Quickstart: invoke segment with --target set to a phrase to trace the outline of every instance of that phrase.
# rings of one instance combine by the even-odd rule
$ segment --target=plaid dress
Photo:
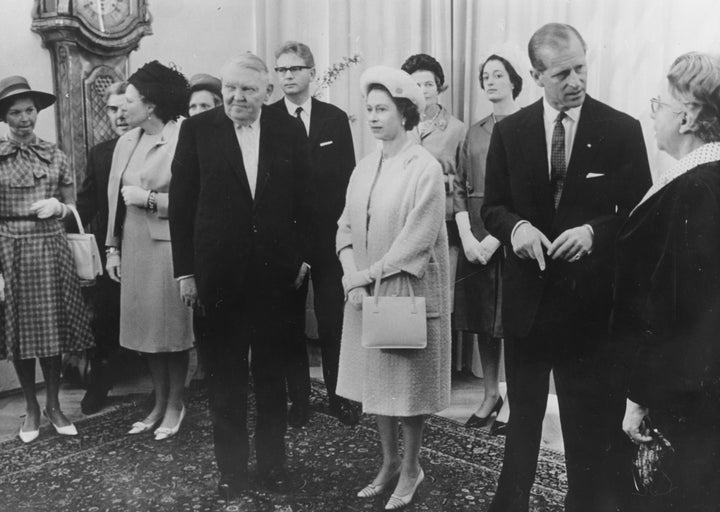
[[[62,224],[55,218],[41,220],[31,213],[30,207],[35,201],[60,196],[60,185],[71,185],[73,181],[67,158],[55,145],[36,138],[32,144],[22,144],[6,139],[0,140],[0,266],[6,282],[5,302],[0,305],[0,359],[23,359],[54,356],[67,352],[77,352],[93,346],[93,342],[89,324],[89,314],[83,302],[72,256]]]

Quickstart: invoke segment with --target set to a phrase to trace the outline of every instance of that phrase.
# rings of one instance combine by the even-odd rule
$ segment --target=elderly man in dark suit
[[[294,41],[287,41],[276,52],[276,72],[285,97],[272,105],[298,119],[308,135],[311,154],[311,174],[308,183],[318,199],[310,207],[311,234],[310,259],[314,304],[321,350],[323,375],[329,399],[330,409],[343,424],[356,425],[360,419],[357,410],[348,400],[335,395],[343,317],[344,294],[342,284],[342,270],[335,251],[335,238],[338,220],[343,210],[348,182],[355,165],[355,155],[348,117],[345,112],[333,105],[318,100],[310,96],[310,84],[315,77],[314,56],[307,45]],[[308,287],[306,280],[296,294],[296,320],[285,353],[285,366],[288,395],[292,402],[287,421],[292,426],[303,426],[308,419],[310,386],[308,358],[305,342],[305,306]]]
[[[248,489],[248,459],[247,402],[249,365],[252,371],[257,409],[255,448],[259,480],[272,490],[287,490],[289,477],[285,465],[286,402],[282,367],[276,363],[289,329],[293,291],[301,285],[308,268],[305,248],[307,217],[304,206],[309,159],[306,138],[301,126],[286,114],[263,105],[272,91],[267,68],[259,57],[248,53],[229,61],[222,69],[223,106],[187,119],[181,129],[172,172],[169,213],[175,275],[180,279],[181,298],[191,307],[198,299],[207,313],[206,331],[201,343],[209,375],[209,391],[216,459],[221,475],[218,490],[222,497],[231,498]]]
[[[586,95],[586,45],[577,30],[568,25],[553,23],[541,27],[531,38],[529,48],[533,79],[544,91],[544,98],[498,123],[492,135],[487,161],[485,201],[481,213],[487,229],[508,248],[503,285],[503,320],[506,338],[506,367],[511,408],[503,466],[497,492],[489,510],[496,512],[528,511],[529,494],[535,476],[550,370],[556,382],[566,459],[568,487],[565,511],[617,510],[621,467],[614,466],[622,437],[618,428],[624,411],[624,399],[612,383],[607,331],[612,298],[614,243],[619,227],[651,183],[646,151],[639,122]]]
[[[84,290],[93,311],[92,326],[96,344],[91,363],[91,376],[87,391],[81,402],[81,409],[84,414],[91,414],[101,410],[118,371],[119,343],[118,339],[119,321],[119,285],[104,274],[98,277],[94,286]],[[107,188],[113,153],[119,136],[129,130],[123,114],[122,106],[124,102],[125,83],[117,82],[109,85],[104,94],[107,115],[112,130],[116,137],[98,144],[91,148],[88,156],[85,178],[77,194],[77,208],[83,224],[89,225],[89,231],[96,234],[96,239],[104,241],[106,237],[108,212]],[[101,245],[101,254],[103,269],[105,252]]]

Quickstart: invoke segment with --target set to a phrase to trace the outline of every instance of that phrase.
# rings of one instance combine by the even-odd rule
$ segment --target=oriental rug
[[[240,499],[227,502],[219,499],[216,493],[217,472],[212,445],[211,425],[206,399],[200,391],[189,392],[186,405],[188,414],[178,435],[164,442],[155,442],[151,434],[126,436],[128,425],[144,416],[139,396],[129,397],[108,411],[77,422],[78,437],[62,437],[45,428],[36,442],[24,446],[18,438],[0,444],[0,512],[40,511],[71,512],[137,511],[198,512],[210,511],[243,512],[344,512],[383,510],[388,494],[367,501],[355,498],[356,491],[372,480],[380,462],[379,441],[373,418],[364,415],[359,426],[345,427],[328,413],[322,384],[314,381],[312,395],[313,414],[306,428],[288,430],[286,438],[293,489],[290,494],[276,494],[257,488]],[[483,430],[470,430],[453,421],[432,416],[427,422],[421,459],[427,477],[407,511],[426,512],[486,511],[493,496],[502,460],[504,438],[491,436]],[[562,454],[542,450],[540,457],[536,482],[531,500],[531,510],[535,512],[560,512],[566,485]]]

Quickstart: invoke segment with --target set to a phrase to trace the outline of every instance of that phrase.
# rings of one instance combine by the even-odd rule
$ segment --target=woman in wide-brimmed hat
[[[187,111],[188,83],[182,73],[154,61],[144,65],[128,78],[124,111],[126,121],[132,129],[119,139],[114,152],[108,187],[109,216],[106,244],[108,255],[106,264],[109,276],[121,284],[120,346],[146,354],[155,391],[155,406],[144,419],[133,424],[128,434],[138,434],[154,430],[156,440],[166,439],[177,433],[184,417],[183,393],[188,364],[188,351],[193,345],[192,320],[191,310],[180,300],[179,283],[173,278],[168,212],[168,193],[171,176],[171,165],[177,144],[179,129],[178,117]]]
[[[0,81],[0,119],[10,127],[8,137],[0,140],[0,283],[2,303],[0,310],[0,358],[13,361],[26,401],[26,418],[18,434],[24,443],[38,438],[41,413],[35,390],[35,358],[39,359],[46,385],[46,406],[44,412],[58,433],[65,435],[77,435],[77,430],[60,409],[59,394],[61,354],[81,351],[93,345],[88,315],[83,302],[72,256],[60,219],[66,215],[73,196],[73,174],[66,156],[56,145],[39,139],[34,132],[38,112],[54,103],[56,98],[51,94],[32,90],[26,79],[20,76],[11,76]]]

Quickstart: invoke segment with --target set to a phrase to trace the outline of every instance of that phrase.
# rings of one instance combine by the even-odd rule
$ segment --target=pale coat
[[[377,177],[381,153],[377,150],[358,163],[349,183],[345,209],[338,223],[337,251],[351,247],[358,271],[369,267],[372,275],[392,275],[382,281],[380,295],[408,296],[408,279],[412,284],[415,294],[426,298],[428,343],[424,350],[389,350],[365,349],[361,347],[361,311],[347,302],[345,308],[337,390],[338,395],[361,402],[365,413],[393,416],[410,416],[435,413],[447,407],[450,401],[450,313],[448,245],[444,219],[445,201],[442,168],[428,151],[416,144],[411,144],[394,157],[385,160]]]
[[[164,127],[157,143],[148,153],[145,157],[143,167],[140,171],[142,189],[156,191],[157,212],[153,212],[148,209],[144,211],[152,238],[158,240],[170,240],[168,213],[168,194],[171,175],[171,166],[177,145],[179,129],[181,122],[169,121]],[[108,182],[108,197],[109,213],[106,246],[119,247],[118,231],[123,218],[118,219],[118,209],[122,177],[142,134],[142,128],[134,128],[122,136],[118,141],[113,154],[111,170]]]
[[[171,176],[171,169],[179,133],[179,122],[169,121],[157,138],[143,138],[141,128],[133,129],[119,139],[114,152],[108,187],[109,207],[107,245],[121,248],[120,345],[125,348],[146,353],[162,353],[188,350],[193,345],[192,312],[181,300],[178,280],[174,279],[168,215],[168,194]],[[157,211],[135,206],[126,207],[120,193],[123,183],[139,186],[144,189],[156,191]]]

